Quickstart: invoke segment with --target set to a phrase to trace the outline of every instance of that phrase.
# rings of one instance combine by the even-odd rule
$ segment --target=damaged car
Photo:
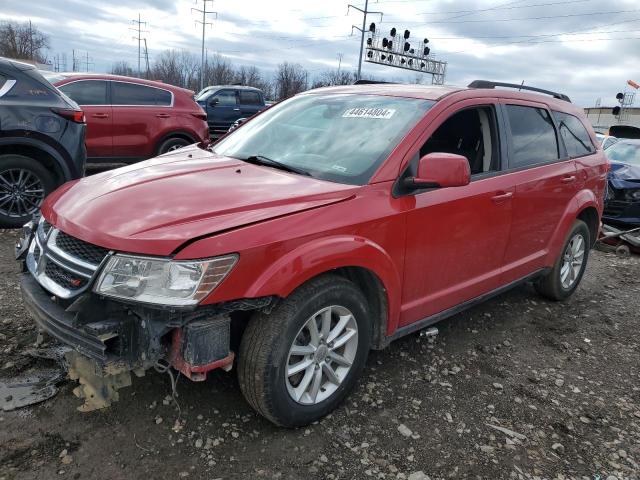
[[[605,223],[622,227],[635,227],[640,226],[640,140],[634,139],[621,139],[607,149],[605,153],[611,163],[608,179],[607,192],[603,217]]]
[[[400,337],[419,331],[521,283],[533,282],[540,295],[563,301],[577,289],[598,233],[608,163],[583,112],[563,94],[520,85],[476,80],[468,88],[382,84],[330,87],[303,92],[264,111],[211,147],[191,146],[143,162],[64,184],[45,200],[39,216],[26,225],[16,253],[24,268],[20,283],[24,302],[40,330],[68,346],[69,375],[81,384],[74,392],[84,400],[83,411],[109,406],[137,374],[172,368],[194,381],[204,381],[211,370],[235,368],[245,400],[259,413],[277,425],[290,427],[311,424],[337,407],[355,385],[371,349],[382,349]]]

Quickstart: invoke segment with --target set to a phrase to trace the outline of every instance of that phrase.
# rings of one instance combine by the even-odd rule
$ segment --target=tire
[[[563,245],[561,252],[552,269],[548,274],[538,280],[534,285],[539,294],[554,301],[559,301],[567,298],[572,295],[582,279],[588,260],[590,245],[591,245],[590,232],[585,222],[576,219]],[[576,256],[575,246],[581,237],[582,241],[582,257]],[[565,277],[565,266],[571,261],[573,266],[569,266]],[[579,258],[582,260],[579,266],[575,265]],[[570,253],[570,246],[574,247]]]
[[[270,314],[258,313],[251,319],[244,333],[240,347],[238,365],[238,376],[240,387],[248,403],[260,414],[278,426],[289,427],[304,426],[325,416],[339,405],[355,385],[365,364],[370,346],[372,326],[366,299],[354,283],[338,275],[326,274],[306,283],[277,305]],[[320,311],[325,317],[331,316],[331,327],[325,339],[331,339],[339,320],[348,323],[334,342],[323,344],[323,339],[313,354],[297,355],[291,351],[296,341],[296,348],[308,349],[313,343],[311,332],[306,328],[312,320],[321,326]],[[296,383],[299,391],[303,390],[303,383],[308,374],[310,378],[308,391],[296,400],[294,387]],[[312,365],[291,376],[286,375],[304,362],[313,361]],[[350,357],[352,363],[349,367],[334,362],[334,353],[340,353],[341,362]],[[327,351],[329,347],[348,337],[348,342],[331,353]],[[323,362],[335,373],[334,380],[342,380],[337,383],[328,381],[328,373]],[[315,382],[319,370],[320,380]],[[323,388],[313,388],[319,384]],[[316,399],[311,398],[315,391]]]
[[[0,155],[0,228],[18,228],[28,222],[39,209],[45,197],[57,187],[53,174],[45,167],[35,159],[17,154]]]
[[[160,146],[158,150],[158,155],[161,155],[170,151],[176,150],[178,149],[194,143],[184,138],[178,137],[173,137],[164,141]]]

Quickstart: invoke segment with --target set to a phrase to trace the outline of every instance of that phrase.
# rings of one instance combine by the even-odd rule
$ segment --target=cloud
[[[385,12],[381,23],[378,15],[370,15],[367,23],[373,21],[385,31],[396,25],[399,31],[410,28],[412,38],[429,38],[432,51],[437,57],[448,62],[447,83],[464,85],[477,78],[526,83],[566,93],[577,103],[587,107],[601,97],[603,104],[615,104],[615,94],[624,88],[627,78],[640,75],[640,7],[632,0],[613,0],[604,4],[596,0],[534,0],[524,1],[476,0],[382,0],[370,3],[370,9]],[[343,53],[342,68],[356,69],[359,46],[359,31],[350,36],[352,25],[361,25],[362,15],[351,8],[347,17],[347,0],[330,0],[323,2],[244,0],[218,0],[213,4],[219,18],[206,28],[206,47],[209,53],[220,53],[239,65],[254,65],[269,72],[284,60],[302,63],[313,77],[329,66],[337,67],[339,53]],[[191,0],[112,0],[108,3],[73,0],[42,1],[4,0],[0,19],[31,20],[51,37],[53,55],[66,52],[70,69],[72,53],[91,56],[90,69],[107,72],[115,61],[123,60],[137,66],[137,43],[132,21],[140,12],[151,59],[167,48],[185,49],[199,55],[201,36],[200,15],[191,8],[202,8],[202,2],[196,4]],[[378,78],[403,81],[415,78],[410,72],[364,63],[364,71]]]

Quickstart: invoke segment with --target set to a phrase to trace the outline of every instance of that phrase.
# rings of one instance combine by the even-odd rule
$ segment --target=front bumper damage
[[[29,272],[22,274],[20,285],[25,306],[34,318],[39,330],[58,340],[73,350],[65,355],[70,366],[69,377],[80,382],[73,394],[85,400],[79,411],[89,411],[106,407],[118,399],[118,389],[131,385],[131,372],[140,377],[149,369],[161,362],[167,363],[193,381],[203,381],[211,370],[221,368],[231,370],[234,359],[230,341],[231,315],[235,312],[268,308],[273,299],[269,297],[241,300],[200,307],[189,311],[154,308],[147,306],[122,303],[102,298],[91,292],[86,292],[75,299],[63,300],[53,296],[41,286]]]

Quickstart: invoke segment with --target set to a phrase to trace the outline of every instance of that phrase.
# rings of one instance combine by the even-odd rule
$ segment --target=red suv
[[[159,82],[115,75],[74,73],[57,75],[51,81],[64,93],[77,102],[85,113],[87,126],[86,141],[88,163],[107,162],[119,162],[132,163],[195,143],[210,141],[205,111],[195,102],[192,91]]]
[[[362,85],[324,88],[300,94],[264,111],[209,148],[187,147],[173,154],[65,184],[45,200],[40,220],[31,225],[17,249],[26,266],[21,285],[25,303],[40,328],[74,349],[68,356],[73,378],[80,378],[79,394],[87,399],[83,409],[100,408],[116,398],[115,387],[130,384],[129,372],[142,373],[155,365],[170,365],[195,382],[203,380],[211,369],[237,367],[240,386],[251,407],[279,426],[305,425],[332,411],[353,387],[371,349],[380,349],[401,336],[415,332],[524,281],[533,281],[540,294],[557,301],[570,296],[579,284],[599,228],[608,163],[582,111],[561,94],[542,95],[494,88],[492,82],[474,82],[466,89],[436,86]]]

